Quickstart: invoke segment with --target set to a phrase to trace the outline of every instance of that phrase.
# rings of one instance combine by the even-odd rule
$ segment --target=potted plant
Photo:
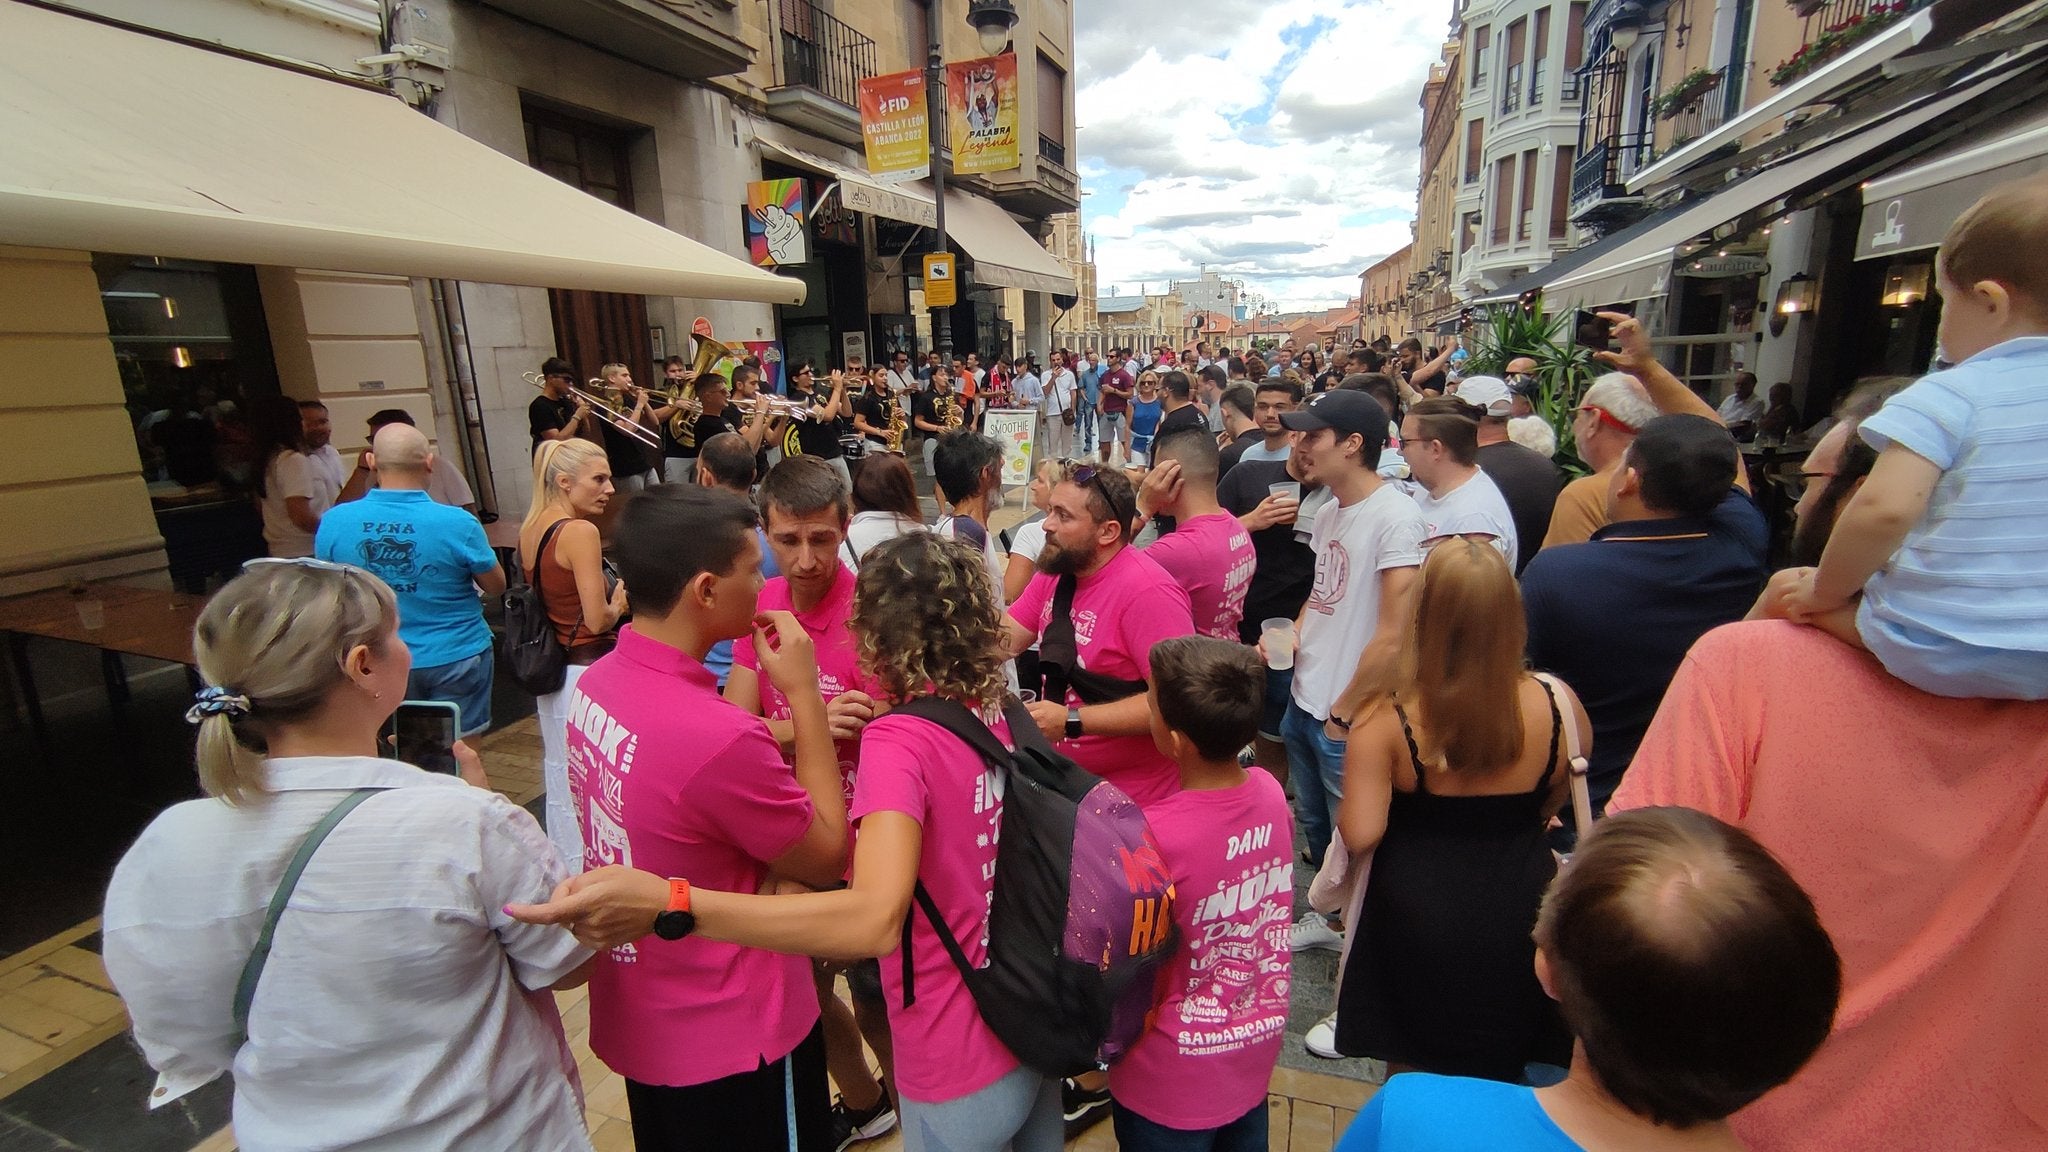
[[[1909,12],[1923,6],[1927,0],[1893,0],[1895,2],[1874,4],[1867,10],[1828,27],[1791,57],[1779,64],[1769,76],[1773,87],[1781,87],[1810,72],[1902,18]]]
[[[1685,75],[1668,90],[1653,101],[1653,111],[1662,119],[1671,120],[1696,103],[1701,97],[1717,88],[1721,82],[1724,72],[1700,67]]]
[[[1537,362],[1538,394],[1533,398],[1534,412],[1549,424],[1557,437],[1556,463],[1573,477],[1591,472],[1578,456],[1572,430],[1573,417],[1584,392],[1603,369],[1571,338],[1569,327],[1574,311],[1567,309],[1546,316],[1540,293],[1528,309],[1510,305],[1495,306],[1485,322],[1471,329],[1466,373],[1503,376],[1506,364],[1519,357],[1529,357]]]

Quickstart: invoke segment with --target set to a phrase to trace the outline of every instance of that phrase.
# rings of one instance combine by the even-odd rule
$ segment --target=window
[[[1505,245],[1509,240],[1514,212],[1513,196],[1515,187],[1515,158],[1509,155],[1496,163],[1494,186],[1490,207],[1492,222],[1489,234],[1491,245]]]
[[[1550,9],[1544,8],[1535,13],[1532,52],[1529,68],[1529,102],[1532,107],[1540,105],[1544,94],[1544,85],[1549,47]]]
[[[1504,79],[1501,108],[1504,113],[1516,111],[1520,106],[1524,69],[1524,53],[1526,45],[1527,21],[1523,18],[1509,25],[1503,52],[1503,75]]]
[[[1534,149],[1523,152],[1521,160],[1521,175],[1516,228],[1516,241],[1521,242],[1528,241],[1531,237],[1534,216],[1538,153]]]
[[[1479,213],[1469,213],[1462,218],[1459,233],[1459,251],[1461,255],[1468,252],[1480,233],[1481,225],[1481,217]]]
[[[1569,230],[1569,210],[1572,180],[1576,157],[1575,146],[1566,145],[1557,147],[1551,193],[1549,237],[1553,242],[1566,240]]]
[[[1484,86],[1488,76],[1487,63],[1491,45],[1490,26],[1480,26],[1473,31],[1472,49],[1469,58],[1472,62],[1471,88],[1477,90]]]
[[[1483,119],[1473,119],[1467,123],[1464,175],[1464,183],[1469,184],[1477,183],[1481,178],[1484,165],[1483,150]]]
[[[1066,73],[1042,52],[1037,57],[1037,91],[1039,154],[1064,166],[1066,155]]]
[[[1587,4],[1582,1],[1570,3],[1566,33],[1563,79],[1563,98],[1568,101],[1578,98],[1580,85],[1579,71],[1584,65],[1585,24]]]

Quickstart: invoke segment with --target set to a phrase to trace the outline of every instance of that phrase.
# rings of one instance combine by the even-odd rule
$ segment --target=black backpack
[[[538,545],[532,570],[519,570],[517,581],[509,585],[503,597],[505,627],[502,641],[504,662],[514,682],[536,697],[559,691],[565,679],[566,655],[548,615],[536,573],[556,532],[568,521],[564,517],[546,530]]]
[[[1004,709],[1017,749],[1006,750],[980,718],[956,701],[923,697],[893,710],[934,722],[968,743],[1005,780],[984,967],[972,966],[927,889],[919,882],[915,900],[961,974],[983,1020],[1019,1061],[1048,1076],[1066,1076],[1107,1065],[1139,1037],[1152,1001],[1154,970],[1176,947],[1170,878],[1142,812],[1120,789],[1088,773],[1047,744],[1021,703],[1011,698]],[[904,1006],[915,999],[911,938],[913,911],[905,916],[901,952]]]

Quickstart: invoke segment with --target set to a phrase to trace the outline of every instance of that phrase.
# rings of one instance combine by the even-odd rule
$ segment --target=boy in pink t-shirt
[[[1117,1142],[1125,1148],[1159,1147],[1189,1132],[1209,1132],[1215,1148],[1265,1148],[1267,1140],[1266,1095],[1285,1032],[1290,992],[1293,830],[1286,798],[1273,776],[1239,766],[1236,753],[1256,734],[1265,672],[1254,652],[1235,642],[1200,637],[1161,641],[1149,654],[1154,677],[1149,695],[1153,741],[1178,764],[1181,790],[1145,810],[1177,894],[1174,909],[1184,946],[1161,976],[1147,1030],[1108,1074]]]
[[[1137,493],[1140,515],[1149,518],[1156,513],[1174,517],[1178,525],[1146,548],[1144,553],[1161,566],[1188,594],[1196,633],[1221,639],[1236,639],[1257,558],[1248,530],[1218,503],[1217,488],[1221,456],[1213,438],[1206,430],[1192,429],[1161,436],[1153,445],[1153,466]]]

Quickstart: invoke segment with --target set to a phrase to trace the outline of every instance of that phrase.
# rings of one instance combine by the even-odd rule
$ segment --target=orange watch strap
[[[691,908],[691,889],[688,880],[673,877],[670,881],[670,895],[666,910],[688,912]]]

